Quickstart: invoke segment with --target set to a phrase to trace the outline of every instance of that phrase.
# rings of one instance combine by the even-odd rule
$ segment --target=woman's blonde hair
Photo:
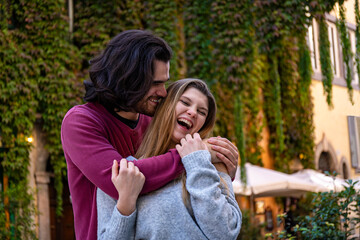
[[[188,78],[179,80],[169,85],[166,98],[161,101],[157,109],[153,119],[148,129],[136,154],[136,158],[145,158],[160,155],[165,153],[170,149],[172,142],[171,138],[175,127],[176,117],[175,108],[180,98],[187,89],[194,88],[198,90],[206,96],[208,101],[208,114],[204,124],[198,133],[199,133],[202,139],[207,138],[214,126],[216,115],[216,105],[214,97],[204,81],[197,79]]]

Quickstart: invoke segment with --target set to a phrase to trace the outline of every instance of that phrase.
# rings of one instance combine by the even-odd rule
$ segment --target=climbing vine
[[[270,142],[269,147],[272,152],[277,168],[284,168],[287,163],[283,157],[284,145],[284,139],[285,139],[283,127],[283,123],[281,101],[281,93],[280,78],[278,70],[278,60],[276,55],[274,55],[269,58],[269,63],[271,66],[269,73],[269,77],[265,83],[265,87],[269,88],[270,91],[264,92],[265,111],[267,118],[268,127],[270,132]]]
[[[297,69],[299,73],[299,77],[298,81],[296,85],[296,95],[301,97],[294,97],[295,105],[299,107],[294,109],[297,113],[297,117],[295,120],[296,125],[293,127],[297,130],[296,134],[291,134],[291,136],[294,136],[295,141],[292,141],[292,145],[287,148],[293,150],[293,156],[297,156],[304,168],[314,168],[314,161],[313,163],[315,146],[314,139],[313,112],[308,110],[313,108],[313,103],[311,99],[311,94],[310,90],[312,69],[311,68],[311,61],[310,52],[307,46],[306,42],[305,37],[298,39],[299,55],[299,59],[297,63]]]
[[[357,72],[358,74],[358,78],[360,78],[359,75],[360,77],[360,21],[359,4],[359,0],[355,0],[355,12],[356,28],[355,32],[356,46],[355,59]]]
[[[3,150],[0,155],[2,170],[5,177],[9,182],[7,190],[3,192],[1,204],[9,214],[10,218],[6,220],[6,225],[1,227],[1,232],[4,236],[18,239],[35,238],[33,220],[34,210],[32,197],[34,193],[28,187],[29,153],[32,147],[26,138],[31,136],[33,127],[36,119],[41,119],[47,140],[47,149],[50,154],[50,159],[55,175],[55,187],[58,193],[58,213],[61,213],[62,178],[66,176],[66,166],[60,142],[60,128],[62,119],[69,107],[77,102],[77,90],[72,86],[76,78],[74,70],[78,68],[79,55],[77,49],[70,43],[67,29],[68,23],[64,17],[64,1],[30,1],[8,1],[6,5],[0,5],[4,17],[0,34],[1,46],[1,62],[0,69],[1,87],[0,91],[1,99],[1,124],[0,129],[2,146]]]
[[[26,140],[26,137],[31,135],[31,131],[35,120],[35,112],[32,108],[38,104],[34,95],[38,91],[34,82],[34,75],[28,74],[27,69],[32,63],[32,57],[24,52],[15,42],[14,36],[7,31],[7,29],[3,29],[0,33],[0,54],[2,60],[0,64],[1,73],[0,74],[2,80],[0,84],[0,107],[1,111],[0,122],[1,145],[0,159],[2,159],[1,168],[3,173],[2,178],[2,188],[0,211],[6,215],[2,219],[3,223],[0,227],[0,237],[3,239],[9,238],[11,234],[20,238],[23,229],[30,237],[34,237],[34,233],[32,229],[34,225],[31,216],[34,212],[33,203],[32,192],[27,190],[28,180],[29,155],[31,146]],[[24,226],[24,229],[17,228],[17,226]],[[13,216],[17,216],[15,220]],[[10,222],[10,218],[14,220]]]
[[[232,139],[237,145],[240,153],[241,161],[241,177],[244,182],[245,179],[244,164],[249,161],[255,164],[262,164],[260,156],[262,150],[259,143],[261,141],[262,119],[259,115],[261,103],[261,97],[260,93],[261,83],[261,77],[258,73],[264,65],[258,61],[257,45],[255,42],[255,31],[253,27],[250,23],[253,18],[251,1],[231,1],[225,3],[221,1],[214,1],[212,4],[212,12],[210,20],[215,28],[213,34],[218,37],[213,38],[214,54],[214,58],[213,67],[215,71],[213,76],[216,81],[215,90],[220,105],[218,123],[218,134]],[[227,102],[226,106],[221,106],[223,102]],[[229,121],[235,123],[229,125]],[[241,121],[238,117],[242,117]]]
[[[172,48],[173,52],[173,56],[171,60],[171,66],[170,71],[171,79],[174,80],[185,77],[186,73],[186,62],[184,48],[180,48],[185,46],[184,29],[184,25],[182,21],[183,1],[175,1],[161,0],[159,1],[152,1],[146,2],[146,6],[145,9],[149,9],[147,13],[144,17],[144,21],[147,22],[148,29],[149,29],[157,35],[165,39]]]
[[[326,96],[326,100],[329,106],[333,108],[332,99],[332,88],[333,72],[333,68],[331,63],[330,54],[330,45],[328,35],[328,26],[324,18],[324,16],[320,16],[317,20],[319,24],[319,39],[318,37],[319,42],[320,62],[321,65],[322,79],[324,89],[324,93]]]
[[[353,89],[351,84],[353,75],[352,74],[352,63],[353,55],[351,49],[351,45],[349,37],[349,34],[346,25],[345,12],[345,8],[343,3],[339,8],[340,19],[337,20],[336,24],[340,34],[340,43],[341,41],[343,59],[345,66],[345,79],[348,90],[350,102],[354,105],[353,98]]]

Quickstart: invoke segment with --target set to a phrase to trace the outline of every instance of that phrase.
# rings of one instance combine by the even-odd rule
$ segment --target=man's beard
[[[148,107],[147,101],[150,101],[148,100],[144,101],[140,101],[139,104],[138,102],[134,108],[135,112],[143,114],[149,116],[153,117],[155,113],[156,108],[149,106]]]

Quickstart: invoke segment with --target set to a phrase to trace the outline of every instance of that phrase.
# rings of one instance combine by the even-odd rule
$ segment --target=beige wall
[[[350,103],[347,88],[333,85],[333,102],[334,108],[330,110],[326,102],[326,98],[323,92],[323,86],[321,81],[313,80],[311,88],[313,98],[314,108],[315,143],[318,144],[322,139],[324,135],[335,150],[338,164],[339,164],[342,157],[345,157],[350,168],[350,177],[355,177],[355,171],[351,166],[349,138],[347,119],[348,115],[356,116],[360,116],[360,91],[355,89],[353,98],[354,102],[354,106]]]
[[[346,9],[346,16],[347,22],[354,24],[356,23],[355,18],[355,14],[354,10],[355,2],[354,0],[348,0],[346,1],[345,1],[344,5]],[[339,18],[339,8],[337,3],[336,6],[330,13],[332,15],[338,18]]]

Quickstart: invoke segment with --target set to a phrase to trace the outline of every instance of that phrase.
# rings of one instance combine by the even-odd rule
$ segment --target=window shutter
[[[348,116],[348,125],[350,144],[351,161],[353,169],[354,168],[359,168],[360,147],[360,117],[350,116]]]

